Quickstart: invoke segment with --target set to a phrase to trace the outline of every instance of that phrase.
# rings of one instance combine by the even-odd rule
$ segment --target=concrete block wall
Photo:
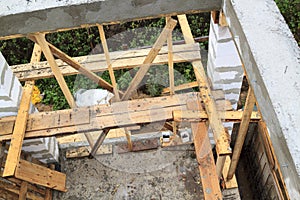
[[[22,87],[18,79],[14,75],[8,64],[3,56],[0,51],[0,117],[13,116],[17,116],[18,109],[22,94]],[[33,157],[36,158],[45,163],[58,162],[59,155],[59,151],[58,144],[55,137],[48,138],[41,138],[34,139],[24,140],[22,150],[32,154]],[[30,108],[30,113],[38,112],[36,108],[32,104]]]
[[[209,47],[208,56],[207,71],[208,77],[212,85],[212,90],[222,90],[224,94],[224,98],[230,101],[233,107],[233,109],[237,109],[237,105],[239,98],[244,73],[240,59],[228,27],[223,27],[217,24],[215,24],[211,18],[209,38]],[[227,123],[229,122],[223,124],[228,130],[231,135],[233,123]],[[211,136],[211,141],[213,141],[212,138]]]

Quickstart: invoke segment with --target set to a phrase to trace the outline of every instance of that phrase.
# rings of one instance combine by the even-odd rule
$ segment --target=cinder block
[[[210,24],[209,43],[209,47],[207,69],[208,76],[211,81],[212,87],[215,90],[223,90],[225,95],[225,99],[230,101],[234,109],[236,109],[243,78],[243,70],[241,62],[230,32],[227,27],[222,27],[217,24],[211,22]],[[230,135],[232,131],[233,123],[225,122],[224,127],[228,129]],[[209,136],[212,144],[215,144],[211,130],[209,128]]]
[[[9,67],[3,56],[0,51],[0,76],[1,74],[0,81],[0,117],[13,116],[17,115],[19,104],[21,100],[22,92],[22,87],[18,79],[14,75],[12,71]],[[25,140],[24,139],[22,151],[23,150],[27,152],[32,153],[32,156],[39,159],[43,162],[59,162],[59,151],[58,144],[55,137],[51,137],[49,138],[41,138]],[[28,113],[34,113],[39,111],[32,105],[31,105]]]

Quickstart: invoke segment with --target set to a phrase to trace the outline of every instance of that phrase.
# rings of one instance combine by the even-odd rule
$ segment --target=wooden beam
[[[56,190],[66,192],[66,175],[60,172],[55,171],[39,165],[35,164],[29,162],[24,160],[20,160],[16,169],[15,176],[17,178],[32,183]]]
[[[76,105],[72,95],[64,79],[62,74],[59,69],[57,64],[52,54],[48,44],[45,38],[45,35],[41,34],[34,34],[33,36],[41,48],[46,58],[49,63],[53,73],[64,95],[65,96],[68,103],[71,108],[76,107]]]
[[[100,134],[92,149],[91,150],[90,156],[92,157],[96,157],[94,156],[96,155],[98,150],[103,142],[108,133],[109,133],[110,129],[104,129]]]
[[[197,122],[202,121],[207,121],[208,117],[208,115],[205,111],[187,110],[175,110],[177,111],[173,111],[173,115],[174,121],[180,122],[183,121]],[[243,111],[226,111],[222,117],[221,119],[225,122],[241,122],[243,117]],[[262,119],[260,115],[259,112],[253,111],[250,115],[250,121],[256,122]]]
[[[155,43],[151,49],[149,53],[143,62],[143,64],[140,68],[131,82],[131,83],[127,89],[122,99],[123,100],[128,100],[133,91],[136,90],[138,86],[142,80],[149,69],[151,65],[150,65],[158,54],[162,47],[168,36],[172,31],[175,27],[177,23],[177,21],[170,18],[163,30],[159,36]]]
[[[107,66],[108,69],[111,82],[112,82],[113,92],[117,101],[121,100],[120,99],[119,92],[118,94],[118,89],[114,73],[112,66],[111,61],[109,54],[109,52],[106,40],[105,33],[103,27],[103,25],[97,24],[97,25],[99,32],[102,45],[104,53],[106,58]]]
[[[18,195],[19,197],[20,191],[20,187],[17,186],[3,181],[1,179],[0,182],[0,188],[3,188],[5,190]],[[44,200],[44,198],[32,192],[27,192],[27,196],[25,196],[29,199],[36,200]]]
[[[232,160],[229,169],[227,179],[231,179],[233,176],[236,170],[244,142],[248,129],[250,120],[251,118],[251,114],[253,110],[256,100],[252,89],[249,87],[248,93],[242,118],[238,133],[235,144],[232,156]]]
[[[208,134],[208,128],[206,122],[192,122],[191,125],[196,156],[198,163],[203,191],[205,199],[222,199],[222,196],[220,188],[219,176],[218,176],[210,142]],[[188,109],[192,109],[198,111],[203,111],[200,100],[199,98],[197,101],[189,101],[187,104]]]
[[[195,74],[198,84],[202,100],[203,100],[206,112],[208,113],[209,122],[213,132],[216,143],[216,149],[218,154],[226,155],[231,154],[230,144],[230,140],[229,136],[225,131],[214,101],[212,98],[212,95],[208,81],[201,61],[194,61],[192,63]],[[177,15],[184,38],[187,44],[191,44],[195,42],[194,41],[186,16],[187,15]]]
[[[43,196],[45,195],[45,190],[37,187],[35,185],[29,184],[28,183],[28,187],[27,185],[29,191],[34,191],[32,192],[38,193]],[[12,177],[6,179],[11,182],[12,182],[12,183],[17,185],[17,186],[21,187],[21,185],[23,181]]]
[[[3,177],[9,176],[13,176],[17,165],[20,158],[21,150],[24,137],[26,128],[26,124],[28,116],[28,114],[30,106],[32,91],[33,91],[34,81],[27,81],[23,89],[23,92],[19,109],[16,119],[14,127],[10,146],[9,147],[8,153],[7,157],[3,174]]]
[[[168,52],[168,59],[169,75],[169,81],[170,93],[171,95],[175,94],[174,85],[174,71],[173,54],[173,46],[172,35],[172,31],[167,38]],[[168,22],[171,17],[166,17],[166,22]]]
[[[192,122],[191,125],[193,134],[195,150],[200,172],[201,181],[203,189],[204,197],[206,199],[222,199],[222,195],[220,189],[219,179],[217,173],[213,155],[211,148],[211,146],[208,135],[207,126],[205,122]]]
[[[48,45],[53,55],[60,59],[66,63],[70,66],[77,70],[84,75],[94,82],[96,83],[103,88],[108,90],[112,92],[113,91],[112,87],[113,88],[111,84],[110,84],[100,77],[98,76],[93,72],[86,68],[81,64],[63,52],[57,48],[53,45],[47,42]]]
[[[193,81],[195,82],[185,83],[174,87],[174,91],[178,91],[187,89],[195,87],[198,87],[198,85],[197,81]],[[164,88],[162,91],[162,94],[170,93],[171,90],[169,86],[168,88]]]
[[[20,189],[19,198],[19,200],[26,200],[28,185],[28,184],[26,181],[22,181]]]
[[[142,65],[151,48],[147,48],[145,49],[134,49],[123,51],[118,51],[110,52],[110,57],[112,61],[112,67],[114,70],[135,68],[134,67]],[[47,61],[42,61],[44,62],[22,64],[10,66],[10,67],[19,80],[22,81],[53,77],[54,75]],[[173,45],[173,62],[176,63],[184,62],[188,62],[200,59],[200,55],[199,51],[200,49],[198,44],[183,44],[179,45]],[[103,54],[98,54],[94,55],[90,55],[77,57],[72,57],[73,60],[84,66],[89,70],[93,72],[99,72],[108,70],[105,55]],[[56,62],[60,69],[61,73],[65,76],[70,75],[79,74],[80,72],[66,63],[59,59],[57,59]],[[167,47],[162,47],[162,49],[154,60],[152,64],[168,64],[168,51]]]

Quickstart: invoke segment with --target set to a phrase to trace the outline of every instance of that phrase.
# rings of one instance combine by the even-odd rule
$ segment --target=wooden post
[[[256,101],[255,98],[253,91],[251,87],[249,87],[248,93],[243,114],[238,133],[233,152],[232,159],[229,169],[227,179],[231,179],[233,176],[237,167],[237,166],[242,149],[244,142],[248,129],[249,123],[251,118],[251,114]]]
[[[27,193],[28,183],[26,181],[22,181],[20,189],[19,198],[19,200],[26,200]]]
[[[111,129],[104,129],[99,136],[92,149],[90,154],[90,158],[95,157],[95,155],[96,155],[99,148],[103,142],[105,138],[110,130]]]
[[[52,200],[52,189],[48,188],[46,188],[45,195],[45,200]],[[52,170],[56,169],[55,168],[55,165],[54,164],[50,164],[49,168]]]
[[[171,32],[168,37],[167,39],[168,51],[168,59],[169,75],[169,79],[170,95],[171,95],[175,94],[174,87],[174,68],[173,55],[173,51],[172,36],[172,32]],[[166,17],[166,22],[168,22],[171,17]]]
[[[11,144],[9,148],[9,150],[3,174],[3,176],[11,176],[13,175],[18,162],[20,158],[21,150],[23,141],[25,134],[27,119],[28,117],[32,93],[34,85],[34,81],[26,81],[25,84],[21,100],[20,106],[16,120]],[[41,55],[41,49],[39,45],[35,43],[30,63],[36,63],[40,61]],[[16,138],[15,140],[13,139]]]
[[[13,176],[17,165],[19,161],[20,158],[22,145],[25,133],[28,116],[33,88],[34,86],[34,81],[27,81],[24,87],[23,88],[23,92],[19,109],[15,123],[15,124],[11,141],[9,148],[7,157],[3,174],[3,177],[9,176]]]
[[[140,68],[131,82],[122,99],[123,100],[128,100],[133,91],[136,90],[138,86],[142,80],[149,69],[151,65],[150,65],[156,57],[162,47],[168,36],[172,31],[175,27],[177,23],[177,21],[170,18],[160,35],[151,49],[144,61],[142,66]]]
[[[45,36],[46,35],[38,33],[40,34],[35,34],[33,35],[40,46],[51,68],[55,77],[58,82],[67,101],[70,107],[72,108],[76,107],[76,105],[72,95],[66,83],[62,74],[59,69],[57,64],[51,51],[47,42],[45,38]]]
[[[109,52],[105,36],[105,33],[102,25],[98,24],[97,24],[100,36],[101,41],[103,48],[103,49],[106,59],[107,64],[110,77],[111,83],[112,81],[113,90],[116,100],[119,101],[120,99],[120,98],[116,81],[114,74],[114,73],[111,62],[109,54]]]

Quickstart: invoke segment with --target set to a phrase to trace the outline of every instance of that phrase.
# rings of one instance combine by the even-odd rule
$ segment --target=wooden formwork
[[[259,112],[254,112],[255,96],[250,88],[244,111],[233,111],[229,109],[224,113],[220,114],[217,108],[217,103],[214,98],[201,61],[199,46],[195,42],[185,15],[177,15],[177,20],[168,15],[166,19],[167,23],[153,46],[147,49],[129,50],[125,52],[108,52],[103,25],[97,24],[104,49],[104,54],[72,58],[45,40],[45,33],[36,33],[26,36],[35,42],[31,63],[11,67],[20,81],[26,81],[18,116],[0,118],[0,141],[11,140],[2,176],[9,180],[11,176],[17,178],[21,184],[14,185],[14,192],[8,187],[2,187],[10,195],[18,195],[21,200],[31,195],[30,187],[34,184],[61,191],[65,191],[65,175],[48,168],[20,159],[22,144],[24,138],[72,135],[88,132],[95,132],[98,138],[94,140],[90,134],[85,134],[91,148],[90,155],[94,156],[101,145],[105,137],[110,137],[111,130],[122,127],[128,142],[128,148],[132,150],[132,145],[129,127],[156,121],[167,121],[166,127],[172,127],[171,122],[190,121],[192,128],[193,136],[205,199],[222,199],[222,190],[236,188],[238,185],[234,174],[250,121],[257,121],[261,120]],[[45,113],[27,114],[34,80],[55,76],[69,104],[71,109],[55,111]],[[70,91],[63,77],[74,74],[82,74],[91,79],[101,87],[115,94],[114,102],[110,105],[100,105],[92,107],[78,108]],[[132,92],[137,88],[152,64],[169,64],[169,74],[170,86],[162,91],[170,96],[168,96],[137,100],[130,100]],[[173,63],[191,62],[197,81],[174,87]],[[114,70],[140,67],[126,91],[119,91],[114,75]],[[240,123],[239,135],[233,153],[230,147],[230,137],[223,126],[222,121],[232,121]],[[173,45],[171,34],[178,21],[184,37],[185,44]],[[217,158],[215,161],[209,142],[207,130],[209,125],[212,129],[216,144]],[[184,94],[175,94],[175,91],[196,86],[199,88],[199,92]],[[99,77],[95,72],[109,70],[111,84]],[[39,62],[41,53],[45,55],[47,62]],[[47,183],[37,176],[42,173],[47,179]],[[116,57],[119,57],[116,62],[110,61]],[[154,105],[161,105],[155,110]],[[163,46],[166,42],[168,46]],[[170,128],[175,133],[175,129]],[[127,55],[122,57],[118,55]],[[44,191],[45,195],[48,189]]]

